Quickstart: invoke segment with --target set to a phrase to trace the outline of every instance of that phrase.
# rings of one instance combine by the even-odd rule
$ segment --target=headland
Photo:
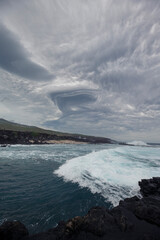
[[[81,143],[101,144],[106,143],[108,144],[119,143],[109,138],[92,136],[85,135],[79,134],[66,133],[49,130],[33,126],[29,126],[15,123],[2,119],[0,119],[0,143],[1,145],[16,144],[61,144],[83,144]]]

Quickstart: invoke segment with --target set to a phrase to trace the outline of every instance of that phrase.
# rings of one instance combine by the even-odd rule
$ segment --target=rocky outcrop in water
[[[160,240],[160,178],[156,177],[148,180],[142,180],[139,183],[141,193],[143,197],[140,199],[137,197],[128,198],[120,202],[118,206],[110,210],[100,207],[94,207],[90,209],[87,215],[81,217],[81,216],[76,217],[65,222],[60,222],[56,228],[51,229],[46,232],[37,234],[31,236],[27,235],[27,230],[20,225],[19,226],[19,236],[18,233],[18,224],[16,228],[15,227],[16,234],[14,234],[14,230],[15,222],[9,224],[5,223],[0,228],[0,239],[3,240],[9,239],[12,240],[54,240],[83,240],[96,240],[100,239],[113,240]],[[9,238],[7,238],[10,233],[10,228],[12,229],[12,233]],[[13,228],[10,227],[13,223]]]

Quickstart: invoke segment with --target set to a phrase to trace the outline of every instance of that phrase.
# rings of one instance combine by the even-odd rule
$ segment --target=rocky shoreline
[[[131,198],[128,198],[120,202],[118,206],[110,210],[100,207],[94,207],[84,216],[78,216],[65,222],[63,221],[59,223],[56,227],[45,232],[33,235],[29,235],[28,231],[25,226],[21,223],[17,221],[9,222],[4,222],[0,227],[0,239],[3,240],[70,240],[86,240],[96,240],[100,239],[113,240],[160,240],[160,177],[154,177],[156,178],[142,180],[139,182],[140,190],[142,197],[141,199],[136,196]]]
[[[100,137],[88,136],[75,134],[69,135],[70,134],[62,135],[50,134],[37,132],[21,131],[1,130],[0,131],[0,144],[26,144],[55,144],[59,143],[74,144],[85,143],[100,144],[107,143],[109,144],[116,143],[116,142],[108,138]]]

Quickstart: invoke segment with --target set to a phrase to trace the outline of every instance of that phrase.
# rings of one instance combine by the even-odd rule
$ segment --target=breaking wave
[[[126,144],[137,146],[148,146],[148,144],[142,141],[131,141],[133,142],[129,142]]]
[[[106,200],[106,201],[112,203],[115,207],[119,202],[123,198],[130,197],[138,193],[139,189],[138,185],[138,181],[143,178],[149,178],[155,176],[159,176],[160,170],[160,149],[152,148],[137,147],[127,146],[110,149],[102,150],[98,152],[93,152],[84,156],[78,157],[72,159],[67,161],[57,169],[54,173],[60,177],[63,177],[64,181],[70,181],[74,183],[78,183],[80,187],[87,187],[93,194],[98,193],[102,195]]]

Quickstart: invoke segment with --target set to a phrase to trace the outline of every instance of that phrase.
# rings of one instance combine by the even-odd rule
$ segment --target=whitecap
[[[127,146],[112,149],[108,149],[97,152],[93,152],[81,157],[77,157],[67,161],[57,169],[54,173],[66,181],[70,181],[74,183],[78,183],[80,187],[87,187],[93,194],[98,193],[102,195],[106,200],[110,202],[115,206],[119,203],[120,200],[129,197],[133,196],[138,193],[139,188],[137,182],[143,178],[149,178],[155,176],[159,176],[160,170],[160,149],[148,148],[143,148]]]
[[[127,142],[127,144],[131,145],[140,146],[148,146],[148,144],[142,141],[138,141],[134,140],[136,141]]]

